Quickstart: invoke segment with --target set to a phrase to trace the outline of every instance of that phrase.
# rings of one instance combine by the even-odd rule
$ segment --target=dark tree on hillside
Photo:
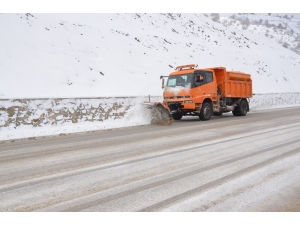
[[[284,42],[282,46],[285,48],[289,48],[290,45],[286,42]]]
[[[265,22],[265,26],[268,28],[272,27],[271,23],[270,25],[267,19]]]
[[[210,16],[212,20],[216,22],[220,22],[220,18],[219,13],[211,13]]]
[[[283,29],[283,27],[281,23],[280,22],[277,26],[278,29]]]

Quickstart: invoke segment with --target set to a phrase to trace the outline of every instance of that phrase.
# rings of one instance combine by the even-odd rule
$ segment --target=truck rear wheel
[[[236,108],[232,111],[232,113],[234,116],[238,116],[238,113],[236,109],[238,107],[234,107]]]
[[[176,120],[181,120],[181,119],[183,115],[180,113],[176,113],[172,115],[173,119]]]
[[[211,118],[212,114],[212,109],[211,104],[210,104],[206,102],[204,103],[203,103],[200,113],[199,117],[201,121],[202,119],[202,121],[209,120]]]
[[[239,105],[235,107],[235,108],[232,112],[234,116],[245,116],[247,114],[248,108],[248,104],[246,100],[244,99],[242,99]]]

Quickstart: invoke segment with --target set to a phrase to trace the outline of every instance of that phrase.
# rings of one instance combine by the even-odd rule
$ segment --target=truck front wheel
[[[200,113],[199,117],[201,121],[202,119],[202,121],[209,120],[211,118],[212,114],[212,109],[211,104],[210,104],[206,102],[204,103],[203,103]]]

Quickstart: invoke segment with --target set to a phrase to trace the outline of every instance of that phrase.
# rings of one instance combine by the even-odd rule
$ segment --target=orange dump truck
[[[248,74],[240,72],[226,71],[226,68],[222,67],[206,68],[197,68],[197,64],[190,64],[176,67],[176,71],[172,72],[168,77],[166,85],[164,79],[165,76],[161,76],[162,82],[162,87],[164,91],[163,95],[164,99],[162,104],[169,109],[174,120],[179,120],[184,116],[199,116],[200,120],[209,120],[212,115],[220,116],[224,113],[231,111],[234,116],[245,116],[249,110],[249,100],[252,96],[252,83],[251,76]]]

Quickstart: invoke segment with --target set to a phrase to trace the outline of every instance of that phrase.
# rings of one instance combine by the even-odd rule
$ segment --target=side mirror
[[[162,78],[162,89],[165,87],[164,82],[164,78]]]

